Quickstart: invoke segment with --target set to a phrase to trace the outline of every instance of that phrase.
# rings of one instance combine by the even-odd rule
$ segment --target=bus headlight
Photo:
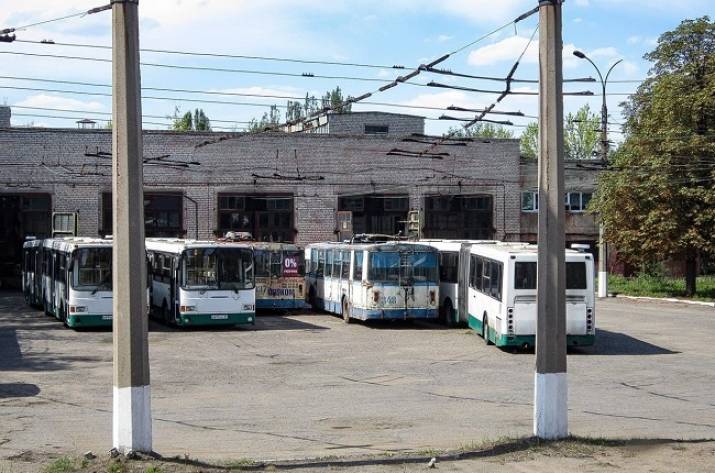
[[[587,308],[586,313],[586,330],[588,334],[594,333],[594,319],[593,308]]]
[[[179,307],[180,312],[191,312],[196,311],[196,306],[193,306],[183,305]]]
[[[513,307],[509,307],[508,309],[507,307],[507,332],[510,336],[514,334],[514,309]]]
[[[69,308],[69,312],[72,313],[83,313],[87,311],[87,307],[83,306],[78,306],[70,305]]]

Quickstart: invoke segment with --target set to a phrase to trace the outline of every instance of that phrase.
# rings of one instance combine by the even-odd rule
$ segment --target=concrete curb
[[[698,301],[694,300],[688,300],[673,298],[661,298],[645,296],[632,296],[626,295],[618,294],[614,297],[636,300],[646,300],[666,302],[678,303],[711,307],[715,308],[715,302]]]

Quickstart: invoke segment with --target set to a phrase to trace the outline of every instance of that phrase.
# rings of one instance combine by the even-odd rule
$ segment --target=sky
[[[200,71],[144,65],[142,71],[144,128],[166,129],[173,114],[202,107],[216,129],[243,129],[246,121],[262,116],[272,103],[284,108],[286,99],[223,95],[217,93],[290,96],[321,95],[339,85],[346,95],[358,96],[375,90],[404,72],[389,66],[398,65],[413,68],[471,43],[537,5],[537,0],[260,0],[140,0],[140,42],[142,48],[367,64],[380,67],[360,67],[141,52],[142,63],[233,69],[255,73]],[[689,0],[675,3],[664,0],[568,0],[563,6],[564,78],[598,77],[592,65],[572,55],[575,48],[586,53],[604,73],[617,59],[622,59],[609,77],[607,102],[612,131],[617,135],[621,104],[648,74],[650,66],[642,55],[654,49],[661,34],[676,27],[682,20],[715,14],[715,0]],[[0,44],[0,103],[14,106],[12,126],[76,127],[75,121],[82,118],[107,119],[111,108],[110,87],[22,80],[16,78],[80,82],[107,86],[111,84],[111,63],[8,54],[22,53],[111,58],[110,50],[16,42]],[[474,114],[408,107],[447,107],[482,108],[493,102],[497,95],[423,86],[430,81],[470,88],[501,90],[503,83],[422,73],[412,81],[371,97],[368,101],[397,105],[356,104],[352,110],[377,110],[426,116],[426,133],[439,134],[460,123],[436,119],[444,113],[454,117],[469,118]],[[522,79],[538,79],[538,14],[514,25],[510,25],[455,54],[438,67],[472,75],[504,77],[523,50],[529,45],[514,77]],[[15,32],[18,40],[61,42],[111,46],[111,11],[36,26]],[[23,2],[0,0],[0,30],[81,12],[104,4],[104,0],[30,0]],[[569,96],[564,98],[565,113],[573,112],[587,102],[596,113],[602,107],[599,83],[568,83],[564,91],[593,91],[593,97]],[[538,97],[509,95],[497,108],[537,116]],[[531,118],[516,117],[509,128],[518,137]],[[209,94],[150,90],[151,87],[213,92]],[[536,84],[515,84],[513,90],[536,91]],[[193,102],[189,100],[241,102],[241,105]],[[8,87],[73,91],[77,93],[14,89]],[[300,77],[304,74],[321,75],[333,78]],[[33,117],[28,114],[70,118]]]

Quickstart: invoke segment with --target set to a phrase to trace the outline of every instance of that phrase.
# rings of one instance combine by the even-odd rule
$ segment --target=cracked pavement
[[[466,329],[447,329],[427,323],[344,324],[340,318],[307,313],[287,316],[259,316],[255,329],[179,330],[151,323],[150,340],[154,449],[162,454],[211,459],[247,458],[266,460],[456,448],[487,439],[531,435],[534,353],[500,351]],[[570,427],[572,434],[588,436],[694,439],[715,437],[715,344],[715,312],[712,308],[620,299],[597,302],[597,347],[572,351],[568,358]],[[102,453],[111,447],[112,370],[111,333],[107,331],[72,331],[38,311],[26,307],[18,293],[0,293],[0,458],[33,453]]]

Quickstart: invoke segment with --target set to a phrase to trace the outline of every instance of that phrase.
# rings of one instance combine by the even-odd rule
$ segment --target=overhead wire
[[[7,28],[0,30],[0,34],[6,34],[29,29],[38,26],[54,22],[63,21],[71,18],[82,17],[92,14],[97,13],[111,9],[111,4],[104,5],[80,12],[46,20],[36,22],[19,26]]]

